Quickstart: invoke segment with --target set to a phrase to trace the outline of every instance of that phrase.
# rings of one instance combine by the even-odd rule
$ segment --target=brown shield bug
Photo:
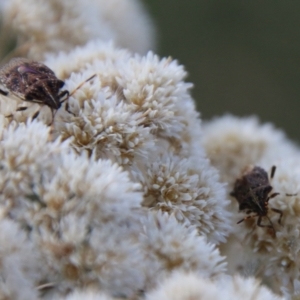
[[[65,101],[86,82],[97,76],[95,74],[78,86],[71,94],[66,90],[61,90],[65,83],[61,80],[57,78],[55,74],[52,70],[42,63],[30,60],[26,58],[13,58],[0,69],[0,94],[7,96],[8,94],[26,102],[36,103],[48,106],[51,110],[53,119],[54,115],[54,111],[58,110]],[[19,107],[16,111],[23,111],[27,109],[27,107]],[[38,111],[33,115],[33,119],[37,117],[40,111]]]
[[[270,184],[267,172],[260,167],[256,166],[245,173],[241,178],[237,179],[235,183],[234,188],[230,195],[236,198],[239,204],[239,210],[247,212],[245,214],[255,213],[245,217],[236,223],[238,224],[246,220],[251,218],[258,217],[257,226],[264,227],[268,227],[274,229],[273,225],[268,215],[268,203],[270,199],[276,197],[279,193],[270,193],[273,188]],[[271,210],[279,214],[278,224],[280,224],[283,213],[280,209],[271,208]],[[262,217],[268,218],[270,224],[266,225],[261,224]],[[274,176],[276,168],[274,165],[271,170],[270,178],[272,179]]]

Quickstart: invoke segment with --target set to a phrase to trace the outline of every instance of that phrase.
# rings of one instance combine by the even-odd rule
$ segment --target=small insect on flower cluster
[[[65,101],[86,82],[97,76],[93,75],[76,88],[71,94],[66,90],[59,91],[65,85],[64,81],[58,79],[52,70],[42,63],[23,58],[13,58],[0,69],[0,94],[7,96],[9,95],[26,102],[36,103],[48,106],[51,110],[53,120],[54,116],[54,111],[58,110]],[[17,111],[23,111],[27,109],[26,105],[17,109]],[[38,116],[40,111],[38,111],[33,115],[32,119],[34,119]]]
[[[236,223],[238,224],[246,220],[251,218],[258,217],[257,226],[264,227],[268,227],[274,229],[273,225],[268,215],[268,203],[270,199],[276,197],[279,193],[274,193],[270,194],[273,188],[270,184],[267,172],[260,167],[256,166],[245,173],[241,178],[237,179],[235,183],[234,188],[230,195],[236,198],[239,204],[239,210],[247,212],[245,214],[255,213],[245,217]],[[271,210],[279,214],[280,215],[278,221],[279,225],[281,223],[281,219],[283,214],[281,210],[273,208]],[[269,221],[268,225],[261,224],[262,220],[262,217],[266,217]],[[271,170],[271,174],[270,178],[272,179],[274,176],[276,168],[274,165]]]

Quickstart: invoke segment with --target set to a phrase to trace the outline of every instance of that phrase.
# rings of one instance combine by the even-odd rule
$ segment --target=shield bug
[[[239,204],[239,210],[244,211],[248,214],[253,213],[253,214],[245,217],[236,223],[238,224],[246,220],[251,218],[258,217],[257,226],[264,227],[268,227],[274,229],[273,225],[268,215],[268,204],[269,200],[280,194],[278,193],[271,193],[273,188],[270,184],[267,172],[260,167],[256,166],[245,173],[241,178],[237,179],[234,185],[234,189],[230,195],[236,198]],[[278,223],[280,224],[283,213],[278,209],[272,208],[270,209],[279,215]],[[272,179],[275,175],[276,167],[272,166],[270,178]],[[263,216],[269,220],[269,224],[265,225],[261,224]]]
[[[26,102],[37,103],[41,105],[45,105],[49,107],[52,114],[52,119],[54,116],[54,112],[60,108],[63,102],[67,100],[72,94],[86,82],[95,77],[95,75],[89,78],[75,89],[71,94],[66,90],[61,90],[65,83],[61,80],[57,78],[55,74],[52,70],[42,63],[30,60],[26,58],[13,58],[0,69],[0,94],[6,96],[11,95],[18,99],[22,100]],[[17,111],[23,111],[27,109],[26,105],[17,109]],[[33,119],[37,117],[40,111],[38,111],[33,115]]]

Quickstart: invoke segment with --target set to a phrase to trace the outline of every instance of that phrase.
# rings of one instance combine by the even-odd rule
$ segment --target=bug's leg
[[[52,118],[51,123],[48,125],[51,125],[52,128],[53,126],[55,114],[54,110],[51,108],[50,107]]]
[[[252,218],[257,217],[257,215],[251,215],[244,217],[244,218],[237,222],[237,224],[238,224],[244,221]]]
[[[267,198],[266,202],[268,202],[270,199],[275,197],[281,193],[273,193]]]
[[[63,97],[67,96],[65,99],[61,100],[60,99],[60,104],[64,102],[68,99],[70,94],[69,95],[69,91],[65,90],[63,91],[58,95],[59,99],[63,98]]]
[[[290,194],[286,193],[286,196],[293,197],[293,196],[297,196],[298,193]]]
[[[59,94],[59,98],[61,98],[65,96],[67,96],[66,98],[60,101],[60,105],[61,104],[67,100],[68,100],[69,96],[70,98],[70,93],[66,90],[64,91],[63,91]],[[69,109],[69,105],[68,102],[66,102],[65,109],[67,112],[74,115]]]
[[[51,130],[50,128],[50,138],[52,141],[52,138],[54,130],[54,118],[57,111],[53,112],[55,111],[51,108],[52,119],[50,124],[47,125],[50,126]]]
[[[271,178],[272,180],[275,174],[276,168],[276,167],[277,166],[272,166],[271,171],[270,179]]]
[[[264,205],[266,210],[268,210],[268,198]]]
[[[4,95],[5,96],[9,95],[8,94],[8,92],[6,92],[0,89],[0,94]]]
[[[280,214],[278,221],[279,224],[281,224],[281,219],[283,215],[283,212],[282,211],[278,209],[272,208],[271,210],[279,214]]]
[[[65,106],[65,110],[69,113],[71,113],[69,109],[69,103],[67,102]]]
[[[274,229],[273,224],[271,221],[267,215],[267,217],[270,223],[270,225],[265,225],[261,224],[262,219],[262,215],[261,217],[260,215],[257,221],[257,226],[262,227],[266,227]]]
[[[40,110],[37,111],[37,113],[36,111],[32,117],[32,120],[36,119],[38,116],[40,112]]]
[[[64,97],[66,95],[70,96],[69,95],[69,91],[65,90],[63,91],[59,94],[60,99],[61,98]]]
[[[24,111],[29,108],[27,107],[20,107],[15,110],[17,111]],[[11,114],[4,117],[9,118],[13,117],[13,114]]]
[[[69,103],[67,102],[66,101],[65,109],[68,113],[73,115],[74,116],[76,115],[74,113],[70,111]]]
[[[15,110],[17,111],[24,111],[28,109],[28,107],[20,107]]]

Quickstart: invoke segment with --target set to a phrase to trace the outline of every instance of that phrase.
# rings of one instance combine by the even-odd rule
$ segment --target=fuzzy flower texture
[[[46,299],[75,300],[79,299],[96,300],[129,299],[135,300],[246,299],[298,299],[300,290],[300,150],[281,133],[270,125],[260,125],[255,118],[238,119],[232,116],[225,116],[202,125],[190,92],[192,84],[185,82],[186,70],[171,58],[160,58],[149,50],[154,50],[154,31],[149,18],[138,0],[90,0],[88,7],[83,0],[2,0],[0,6],[1,12],[0,53],[5,53],[7,45],[14,39],[16,46],[6,58],[21,56],[42,62],[54,71],[57,77],[65,82],[62,89],[70,92],[70,96],[53,115],[49,107],[23,101],[17,97],[0,95],[0,300],[39,300]],[[236,181],[250,165],[257,165],[269,171],[274,164],[278,168],[271,182],[274,192],[281,193],[270,200],[269,207],[282,211],[281,225],[277,221],[279,215],[269,209],[268,217],[275,228],[257,227],[255,217],[238,225],[234,224],[245,215],[238,212],[238,203],[230,194]]]

